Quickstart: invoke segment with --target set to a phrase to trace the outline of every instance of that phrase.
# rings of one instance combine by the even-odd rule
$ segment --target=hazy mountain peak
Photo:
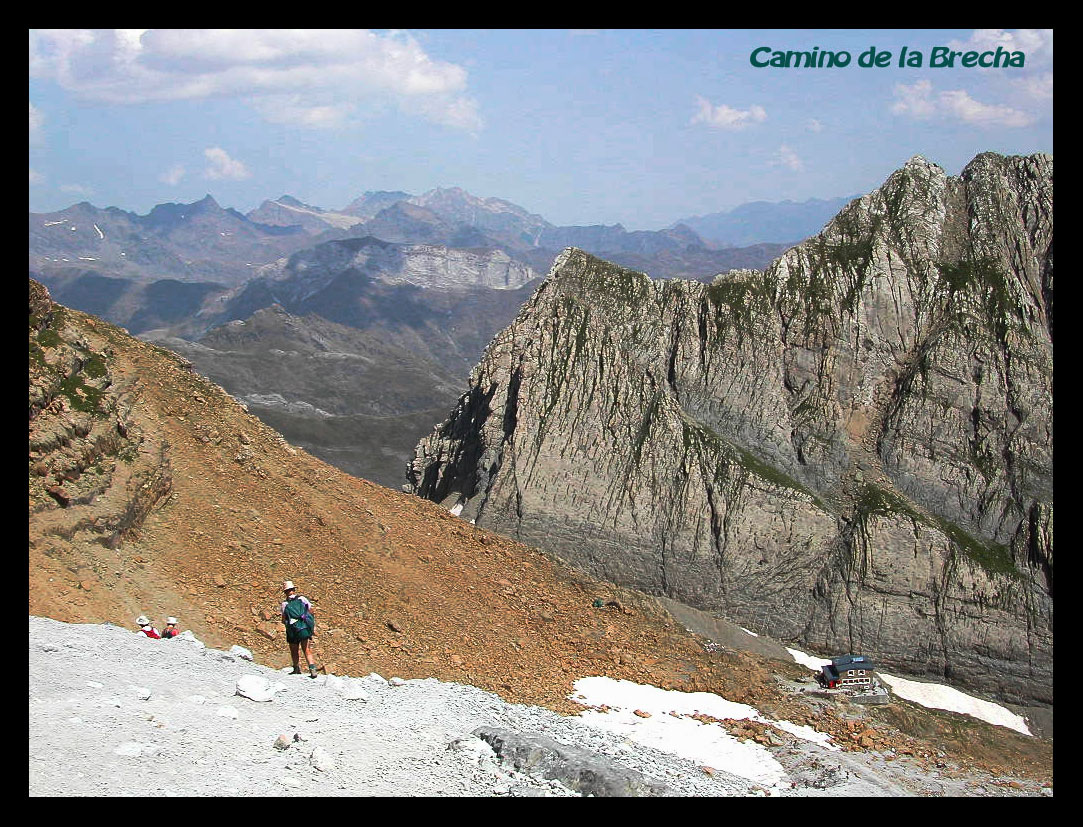
[[[300,208],[322,212],[321,208],[309,205],[290,195],[284,195],[275,200],[280,204]]]

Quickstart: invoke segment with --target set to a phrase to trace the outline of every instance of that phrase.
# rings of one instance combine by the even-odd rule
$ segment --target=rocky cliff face
[[[484,287],[494,289],[516,289],[538,277],[529,266],[513,260],[499,249],[470,250],[429,244],[396,244],[369,236],[322,243],[297,253],[288,259],[260,269],[259,277],[274,281],[276,290],[287,300],[298,300],[321,290],[344,272],[358,273],[387,284],[411,285],[429,289],[452,289],[470,287]]]
[[[418,446],[406,488],[448,506],[462,503],[462,517],[547,549],[602,577],[668,596],[823,652],[862,651],[889,668],[940,676],[1007,698],[1052,702],[1052,271],[1052,156],[1004,157],[989,153],[976,157],[957,178],[917,156],[872,193],[849,204],[822,232],[779,258],[765,271],[732,271],[709,285],[678,280],[658,282],[572,249],[565,252],[516,321],[493,340],[450,418]]]

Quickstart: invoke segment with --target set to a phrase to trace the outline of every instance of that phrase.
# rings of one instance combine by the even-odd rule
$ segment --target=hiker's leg
[[[305,656],[308,666],[310,677],[314,679],[317,677],[317,669],[311,652],[310,643],[310,639],[306,638],[300,643]]]
[[[292,665],[294,671],[299,673],[299,661],[298,642],[288,642],[291,655]]]

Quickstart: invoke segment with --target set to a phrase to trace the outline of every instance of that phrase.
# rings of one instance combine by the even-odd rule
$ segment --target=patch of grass
[[[83,372],[88,378],[95,379],[105,376],[107,372],[104,361],[100,355],[96,354],[92,354],[83,365]]]
[[[953,299],[963,293],[973,294],[979,301],[986,320],[1001,343],[1005,343],[1008,329],[1024,318],[1024,310],[1010,288],[1007,274],[994,259],[987,257],[969,257],[958,262],[943,262],[939,264],[941,282]],[[961,312],[957,311],[955,320],[960,324],[963,320]]]
[[[101,390],[85,384],[79,374],[73,374],[60,382],[59,393],[66,397],[73,410],[98,416],[104,415],[101,405],[104,395]]]
[[[925,516],[919,513],[899,496],[867,483],[859,497],[855,511],[855,519],[865,529],[868,517],[874,514],[902,514],[916,522],[931,526],[945,535],[952,544],[953,548],[991,574],[1015,577],[1020,576],[1008,548],[995,542],[982,542],[951,522],[935,515]]]
[[[809,497],[822,509],[827,510],[825,504],[812,492],[796,480],[742,448],[724,439],[711,429],[682,418],[682,439],[686,451],[693,448],[707,447],[726,463],[737,466],[772,484],[799,492]]]
[[[893,493],[867,483],[859,496],[856,509],[857,513],[863,517],[879,514],[888,515],[899,513],[919,522],[927,522],[924,518],[906,502]]]
[[[61,338],[57,332],[51,328],[45,328],[40,330],[36,338],[38,343],[43,347],[52,348],[58,347],[62,342]]]

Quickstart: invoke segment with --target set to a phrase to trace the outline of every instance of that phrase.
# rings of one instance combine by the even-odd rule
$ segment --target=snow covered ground
[[[1009,728],[1026,735],[1032,735],[1024,719],[1018,715],[997,704],[968,695],[951,687],[933,683],[919,682],[882,673],[877,673],[897,696],[929,708],[935,708],[969,715],[995,725]]]
[[[778,791],[790,784],[786,771],[765,746],[749,741],[741,742],[719,724],[697,720],[689,716],[700,714],[720,719],[727,718],[768,722],[753,706],[729,701],[716,694],[704,692],[689,693],[603,677],[590,677],[577,680],[572,700],[595,707],[604,706],[609,710],[589,709],[578,716],[593,726],[619,734],[631,740],[755,782]],[[798,737],[830,750],[838,750],[827,735],[806,726],[785,722],[769,721],[774,725]]]

